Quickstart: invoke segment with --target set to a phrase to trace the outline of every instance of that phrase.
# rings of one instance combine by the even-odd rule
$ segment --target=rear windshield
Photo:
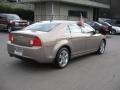
[[[20,20],[20,17],[18,15],[12,14],[14,15],[10,14],[5,16],[7,16],[7,19],[12,20]]]
[[[49,32],[50,31],[54,28],[60,24],[61,23],[50,22],[46,22],[48,23],[36,23],[29,26],[24,29],[31,30],[32,30],[35,31],[33,30],[38,31]]]

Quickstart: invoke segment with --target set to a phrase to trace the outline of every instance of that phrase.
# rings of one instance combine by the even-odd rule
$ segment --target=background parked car
[[[111,34],[112,32],[112,25],[108,24],[110,23],[104,22],[98,22],[101,24],[107,27],[108,27],[108,32],[106,33]]]
[[[111,33],[111,34],[115,35],[113,34],[120,34],[120,27],[118,23],[116,24],[115,20],[107,20],[104,22],[102,22],[110,26],[112,26]]]
[[[8,48],[8,52],[10,56],[16,57],[26,61],[27,60],[34,60],[41,63],[54,63],[57,67],[62,68],[64,68],[68,63],[71,58],[82,55],[95,52],[99,54],[103,54],[105,50],[106,43],[106,39],[104,35],[95,33],[95,31],[90,25],[86,24],[83,25],[85,26],[78,26],[78,22],[79,23],[81,22],[73,21],[42,21],[44,22],[39,22],[31,25],[23,29],[26,29],[24,30],[11,32],[9,35]]]
[[[109,27],[95,21],[89,21],[86,23],[93,27],[96,31],[104,35],[105,35],[111,31],[107,28]]]
[[[14,14],[2,14],[4,13],[0,14],[0,29],[2,30],[6,30],[10,32],[14,30],[21,29],[29,25],[29,22],[26,20],[22,20],[18,15]]]

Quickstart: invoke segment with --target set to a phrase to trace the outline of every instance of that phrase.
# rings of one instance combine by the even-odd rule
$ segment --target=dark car
[[[120,28],[119,21],[113,20],[109,20],[108,22],[108,20],[105,22],[103,22],[110,26],[112,26],[111,33],[111,34],[115,35],[116,34],[120,34]]]
[[[2,30],[6,30],[10,32],[14,30],[21,29],[29,25],[29,22],[26,20],[22,20],[18,15],[14,14],[0,14],[0,29]]]
[[[111,34],[112,30],[112,25],[106,22],[98,22],[107,27],[108,27],[108,32],[107,33]]]
[[[94,21],[90,21],[86,23],[93,27],[96,31],[104,35],[105,35],[110,32],[107,26],[104,25],[98,22]]]

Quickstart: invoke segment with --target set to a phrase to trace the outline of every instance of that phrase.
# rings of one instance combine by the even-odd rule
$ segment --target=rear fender
[[[58,44],[55,45],[53,50],[54,54],[54,59],[56,56],[56,55],[60,48],[64,47],[65,46],[71,47],[70,46],[70,44],[68,40],[62,40],[56,43]]]

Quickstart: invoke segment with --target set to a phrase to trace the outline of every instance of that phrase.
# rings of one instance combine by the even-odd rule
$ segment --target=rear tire
[[[55,66],[58,68],[63,68],[67,66],[70,59],[70,53],[68,49],[64,47],[60,49],[57,54],[55,60]]]

